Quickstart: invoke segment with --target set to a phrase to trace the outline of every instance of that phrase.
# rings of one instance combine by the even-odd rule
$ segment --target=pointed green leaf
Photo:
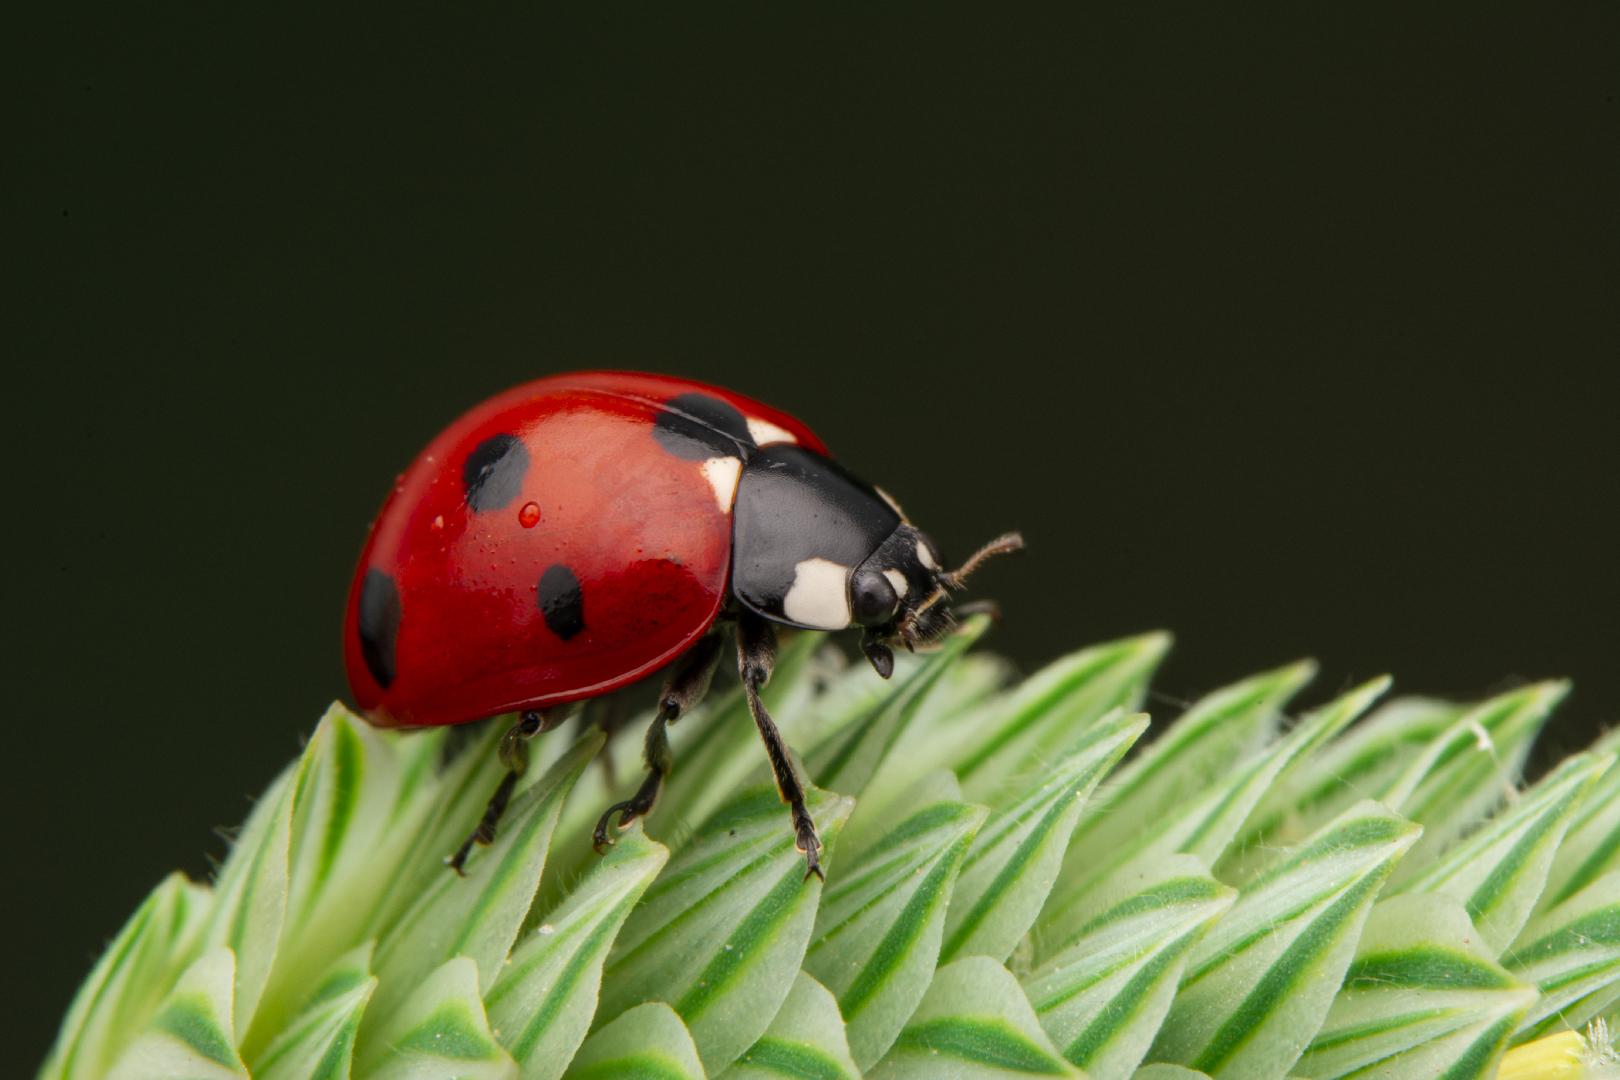
[[[355,1056],[354,1077],[361,1080],[517,1080],[517,1066],[491,1034],[479,994],[479,974],[474,960],[458,956],[431,972],[384,1022],[374,1028],[368,1023],[362,1027]]]
[[[1171,854],[1191,854],[1208,866],[1218,862],[1277,778],[1307,749],[1320,743],[1332,730],[1348,721],[1343,710],[1327,709],[1311,713],[1287,735],[1230,767],[1226,775],[1187,797],[1183,805],[1165,810],[1155,822],[1147,823],[1135,840],[1091,864],[1069,859],[1047,905],[1038,946],[1064,944],[1074,933],[1078,922],[1072,912],[1089,905],[1086,898],[1113,879],[1133,880],[1146,868],[1158,865]]]
[[[367,922],[418,839],[414,829],[393,817],[404,777],[396,737],[376,729],[335,703],[321,720],[304,751],[296,775],[290,825],[287,916],[275,960],[251,1027],[243,1039],[241,1051],[245,1059],[254,1060],[327,970],[333,956],[353,948],[366,938]],[[411,811],[417,823],[434,808],[426,798]]]
[[[925,774],[951,770],[958,758],[982,741],[1004,712],[1007,695],[999,691],[1010,681],[1006,662],[990,654],[969,652],[946,665],[920,701],[860,794],[856,811],[844,832],[844,842],[863,846],[890,827],[896,804]],[[1018,790],[1011,801],[1025,792]]]
[[[1321,749],[1301,767],[1290,786],[1291,810],[1299,821],[1292,831],[1307,834],[1370,794],[1385,792],[1414,760],[1465,711],[1453,703],[1417,697],[1401,697],[1384,704],[1343,735]]]
[[[945,1076],[966,1080],[1036,1076],[1082,1076],[1057,1054],[1015,979],[1002,965],[986,957],[970,957],[939,968],[920,1004],[892,1047],[870,1074],[876,1080],[932,1080]]]
[[[628,1010],[588,1038],[569,1066],[566,1076],[571,1080],[704,1080],[705,1074],[692,1039],[676,1012],[663,1002],[650,1002]]]
[[[446,874],[444,859],[452,854],[475,828],[506,770],[498,760],[497,745],[515,718],[501,715],[484,722],[393,737],[392,743],[399,757],[399,782],[387,827],[410,832],[412,843],[389,875],[374,909],[368,913],[361,936],[382,942],[408,910],[418,903],[423,892]],[[540,741],[558,739],[561,733],[552,733]],[[531,776],[544,775],[540,769],[532,769]]]
[[[860,1074],[850,1056],[842,1020],[832,994],[808,975],[800,971],[789,994],[763,1036],[721,1075],[725,1080],[860,1080]]]
[[[633,1006],[652,999],[671,1002],[684,1021],[707,1069],[718,1072],[756,1041],[791,988],[810,935],[822,882],[806,875],[804,856],[798,850],[787,809],[772,786],[746,790],[712,817],[684,851],[674,857],[625,922],[604,970],[600,1003],[594,1023],[598,1028]],[[811,788],[807,805],[828,850],[835,849],[838,832],[853,805],[850,799]]]
[[[1209,1080],[1207,1074],[1181,1066],[1163,1063],[1158,1063],[1145,1066],[1135,1071],[1131,1076],[1131,1080]]]
[[[861,1069],[869,1068],[888,1048],[925,993],[937,962],[945,915],[959,867],[988,810],[949,799],[923,806],[854,858],[835,865],[802,967],[834,994],[845,1021],[852,1058]]]
[[[344,954],[326,971],[298,1014],[253,1062],[252,1073],[256,1080],[349,1080],[352,1051],[363,1013],[377,982],[369,972],[372,945],[368,942]]]
[[[1350,809],[1250,886],[1230,912],[1213,927],[1193,952],[1181,989],[1149,1054],[1151,1060],[1185,1064],[1219,1078],[1269,1080],[1283,1076],[1323,1021],[1350,960],[1366,914],[1396,862],[1416,840],[1421,830],[1370,800]]]
[[[216,947],[205,953],[187,968],[143,1033],[128,1048],[107,1075],[110,1080],[167,1080],[173,1076],[206,1080],[247,1077],[248,1073],[234,1050],[233,1009],[234,958],[228,948]]]
[[[191,884],[181,873],[171,874],[151,893],[98,960],[67,1013],[53,1049],[39,1075],[39,1080],[98,1080],[153,1015],[182,969],[189,952],[188,943],[194,940],[211,907],[211,895],[205,888]]]
[[[1502,961],[1509,970],[1541,991],[1541,1000],[1529,1010],[1515,1041],[1524,1042],[1565,1028],[1578,1029],[1620,1000],[1620,870],[1599,878],[1578,893],[1528,922]]]
[[[307,770],[307,760],[300,760],[273,783],[254,809],[219,874],[211,921],[203,936],[204,949],[229,948],[234,956],[234,1015],[231,1029],[239,1036],[246,1034],[269,976],[278,948],[286,911],[291,810],[294,790]]]
[[[940,649],[930,654],[903,680],[897,669],[896,684],[882,707],[826,738],[805,756],[805,772],[816,786],[850,795],[860,794],[942,674],[988,628],[989,618],[975,615],[945,639]]]
[[[615,845],[560,907],[548,914],[544,922],[517,945],[484,1002],[493,1033],[518,1062],[524,1080],[556,1080],[585,1037],[596,1009],[603,959],[631,909],[668,860],[667,848],[646,839],[638,825],[620,834]]]
[[[1275,780],[1216,866],[1215,873],[1220,880],[1238,883],[1253,880],[1280,850],[1296,844],[1322,821],[1318,820],[1308,826],[1303,810],[1320,781],[1314,765],[1321,756],[1332,753],[1342,732],[1387,691],[1391,681],[1387,676],[1369,680],[1308,714],[1295,729],[1296,734],[1305,728],[1306,737],[1282,773]],[[1344,778],[1332,777],[1333,790],[1352,795]]]
[[[1023,980],[1024,987],[1045,1031],[1066,1058],[1096,1080],[1122,1080],[1130,1075],[1146,1052],[1169,1009],[1190,952],[1216,920],[1230,909],[1238,893],[1216,882],[1195,857],[1177,854],[1145,872],[1128,895],[1096,900],[1083,913],[1077,940]]]
[[[1536,991],[1521,984],[1495,963],[1492,951],[1482,945],[1467,912],[1455,898],[1436,894],[1411,894],[1377,903],[1369,917],[1342,988],[1309,1050],[1293,1069],[1295,1075],[1321,1080],[1363,1074],[1363,1069],[1393,1080],[1422,1080],[1441,1076],[1462,1080],[1489,1076],[1525,1010],[1536,1000]]]
[[[1424,827],[1424,841],[1397,872],[1396,883],[1418,876],[1459,837],[1478,823],[1515,788],[1532,741],[1554,707],[1568,691],[1568,683],[1540,683],[1507,693],[1469,708],[1416,756],[1383,792],[1368,792],[1397,812]]]
[[[534,896],[564,796],[601,746],[602,735],[594,732],[581,739],[537,781],[513,799],[494,842],[486,848],[473,850],[463,878],[444,867],[412,908],[378,945],[375,968],[380,982],[366,1021],[369,1026],[383,1021],[428,973],[452,957],[465,956],[476,962],[485,990],[492,986],[518,934]]]
[[[1620,770],[1612,769],[1600,778],[1589,791],[1556,854],[1537,908],[1538,913],[1566,900],[1605,874],[1620,868]],[[1587,753],[1602,755],[1620,753],[1620,729],[1615,729],[1594,743]]]
[[[1520,931],[1541,892],[1552,858],[1572,817],[1589,788],[1615,762],[1612,756],[1579,755],[1566,761],[1514,805],[1448,851],[1430,869],[1404,883],[1399,891],[1443,894],[1462,901],[1491,955],[1499,955]]]
[[[1120,864],[1120,852],[1139,850],[1141,838],[1160,827],[1167,812],[1180,807],[1226,776],[1233,763],[1261,749],[1274,733],[1283,704],[1315,674],[1315,664],[1302,662],[1252,677],[1204,697],[1096,791],[1092,801],[1094,812],[1083,815],[1072,840],[1048,909],[1053,912],[1073,904],[1093,879],[1092,867]]]
[[[1005,813],[993,814],[978,832],[964,860],[947,914],[940,963],[947,963],[961,956],[989,956],[1004,962],[1031,927],[1044,904],[1083,806],[1098,782],[1112,768],[1148,726],[1147,715],[1116,712],[1089,728],[1084,741],[1048,771],[1043,783]]]
[[[1147,682],[1170,646],[1170,636],[1163,633],[1151,633],[1091,647],[1058,659],[1020,684],[980,729],[966,731],[967,740],[945,745],[949,755],[938,763],[954,768],[970,798],[993,803],[1007,801],[1002,791],[1009,781],[1040,763],[1062,756],[1098,718],[1117,708],[1128,714],[1137,711],[1144,696]]]

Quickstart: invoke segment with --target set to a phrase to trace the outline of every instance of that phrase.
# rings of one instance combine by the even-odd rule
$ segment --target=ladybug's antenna
[[[953,573],[939,575],[948,588],[961,588],[964,580],[983,561],[994,556],[1013,552],[1023,549],[1024,543],[1020,534],[1016,532],[1009,532],[989,542],[972,555],[963,566]]]

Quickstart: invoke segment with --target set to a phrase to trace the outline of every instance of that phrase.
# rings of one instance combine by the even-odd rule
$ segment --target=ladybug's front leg
[[[617,828],[623,829],[636,819],[651,814],[673,763],[666,731],[667,725],[677,720],[706,695],[719,661],[722,639],[719,633],[711,632],[685,653],[673,666],[661,693],[658,712],[648,730],[643,748],[648,775],[632,799],[612,806],[600,817],[593,836],[593,843],[598,852],[614,842],[608,835],[610,820],[616,812],[620,817]]]
[[[798,848],[806,857],[806,880],[812,873],[824,879],[818,856],[821,845],[814,822],[805,804],[804,788],[778,729],[760,699],[759,690],[769,681],[776,655],[776,641],[774,631],[766,620],[752,611],[745,610],[739,615],[737,633],[740,672],[750,710],[767,752],[782,801],[790,806]]]

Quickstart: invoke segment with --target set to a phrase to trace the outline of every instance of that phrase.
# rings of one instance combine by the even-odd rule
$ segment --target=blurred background
[[[1084,644],[1160,627],[1178,635],[1149,707],[1163,721],[1184,701],[1254,671],[1312,654],[1323,669],[1301,706],[1386,670],[1400,691],[1470,698],[1546,676],[1575,679],[1537,761],[1574,749],[1620,716],[1620,446],[1620,7],[1592,4],[1527,15],[1454,8],[1343,14],[1264,3],[1238,13],[1187,8],[851,11],[617,6],[581,20],[471,8],[293,16],[165,6],[7,8],[0,18],[4,506],[4,866],[0,966],[10,987],[0,1072],[31,1072],[92,958],[170,868],[204,877],[249,805],[344,687],[338,637],[345,589],[366,527],[396,472],[457,413],[513,383],[572,368],[631,367],[715,381],[797,414],[858,472],[893,492],[954,559],[1007,528],[1023,529],[1030,551],[985,567],[973,595],[999,598],[1007,619],[988,641],[1026,671]]]

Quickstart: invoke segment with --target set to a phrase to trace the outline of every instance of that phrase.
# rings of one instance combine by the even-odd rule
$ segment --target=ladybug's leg
[[[499,761],[509,769],[488,804],[476,829],[445,863],[459,875],[463,875],[464,864],[474,844],[487,845],[494,840],[499,819],[503,815],[517,782],[527,771],[530,758],[528,740],[557,726],[574,710],[572,704],[526,711],[521,714],[519,720],[502,738],[498,751]]]
[[[667,725],[677,720],[705,696],[719,661],[722,639],[720,633],[710,633],[701,639],[675,663],[661,693],[658,712],[647,732],[644,751],[648,775],[632,799],[612,806],[600,817],[593,836],[594,845],[599,852],[614,841],[608,836],[610,820],[616,812],[619,816],[618,828],[623,829],[636,819],[651,813],[673,764],[666,731]]]
[[[768,755],[782,801],[790,806],[798,847],[806,856],[806,879],[812,874],[824,878],[818,856],[821,845],[814,822],[805,805],[804,788],[778,729],[759,698],[759,690],[769,681],[776,655],[775,633],[766,619],[746,609],[739,615],[737,633],[740,672],[750,710]]]

